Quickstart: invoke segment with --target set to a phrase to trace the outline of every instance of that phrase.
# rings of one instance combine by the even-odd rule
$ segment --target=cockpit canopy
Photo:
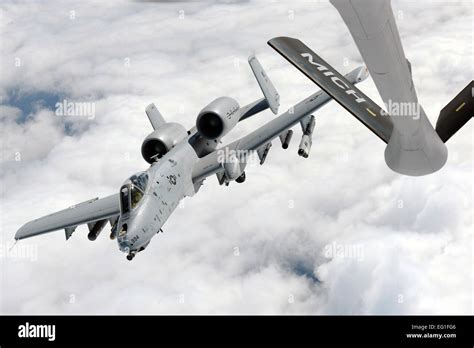
[[[134,175],[127,179],[123,185],[120,190],[120,196],[121,210],[122,214],[127,213],[136,208],[142,199],[144,195],[148,185],[149,178],[147,172],[141,172]]]
[[[147,187],[148,181],[148,174],[145,172],[141,172],[131,176],[129,180],[131,181],[132,185],[138,188],[143,192],[145,192]]]

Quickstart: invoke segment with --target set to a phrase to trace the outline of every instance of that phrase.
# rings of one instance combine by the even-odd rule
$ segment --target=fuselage
[[[117,238],[120,250],[127,253],[135,253],[144,249],[161,229],[164,224],[183,198],[194,193],[194,188],[191,175],[193,167],[198,158],[192,146],[186,140],[181,142],[156,162],[151,165],[146,171],[139,173],[138,177],[144,178],[141,182],[146,181],[144,188],[136,194],[131,193],[133,189],[133,179],[125,182],[120,191],[121,199],[121,215],[118,223]]]

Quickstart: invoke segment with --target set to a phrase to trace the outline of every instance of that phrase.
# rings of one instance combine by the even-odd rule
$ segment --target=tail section
[[[471,81],[465,88],[442,109],[438,118],[435,129],[442,141],[445,142],[448,140],[472,118],[474,114],[474,81]]]
[[[167,122],[165,120],[159,111],[153,103],[146,107],[145,111],[149,119],[152,126],[155,130],[159,128],[159,127]]]
[[[270,80],[266,74],[264,70],[255,56],[250,56],[248,60],[250,66],[264,95],[269,107],[274,114],[277,114],[278,110],[280,104],[279,103],[280,97],[278,93]]]
[[[262,111],[268,108],[270,108],[273,113],[277,114],[279,106],[280,97],[274,86],[258,60],[255,56],[250,56],[248,60],[250,66],[261,89],[264,96],[264,98],[262,98],[241,108],[240,112],[241,114],[239,120],[241,121]]]

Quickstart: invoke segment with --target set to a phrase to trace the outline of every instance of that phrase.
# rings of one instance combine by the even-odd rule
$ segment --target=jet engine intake
[[[165,123],[158,128],[146,137],[141,146],[141,152],[144,159],[150,164],[156,161],[168,152],[172,148],[188,136],[186,129],[181,125],[177,123]]]
[[[238,122],[240,118],[240,113],[238,112],[240,108],[238,102],[229,97],[221,97],[216,99],[202,109],[197,118],[196,123],[196,127],[200,135],[206,139],[211,140],[219,139],[229,132]]]

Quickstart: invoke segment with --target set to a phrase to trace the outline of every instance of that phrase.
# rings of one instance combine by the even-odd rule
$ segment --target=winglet
[[[280,97],[274,86],[256,57],[253,55],[248,58],[249,64],[253,72],[269,106],[269,107],[274,114],[277,114],[280,103],[279,104]]]

